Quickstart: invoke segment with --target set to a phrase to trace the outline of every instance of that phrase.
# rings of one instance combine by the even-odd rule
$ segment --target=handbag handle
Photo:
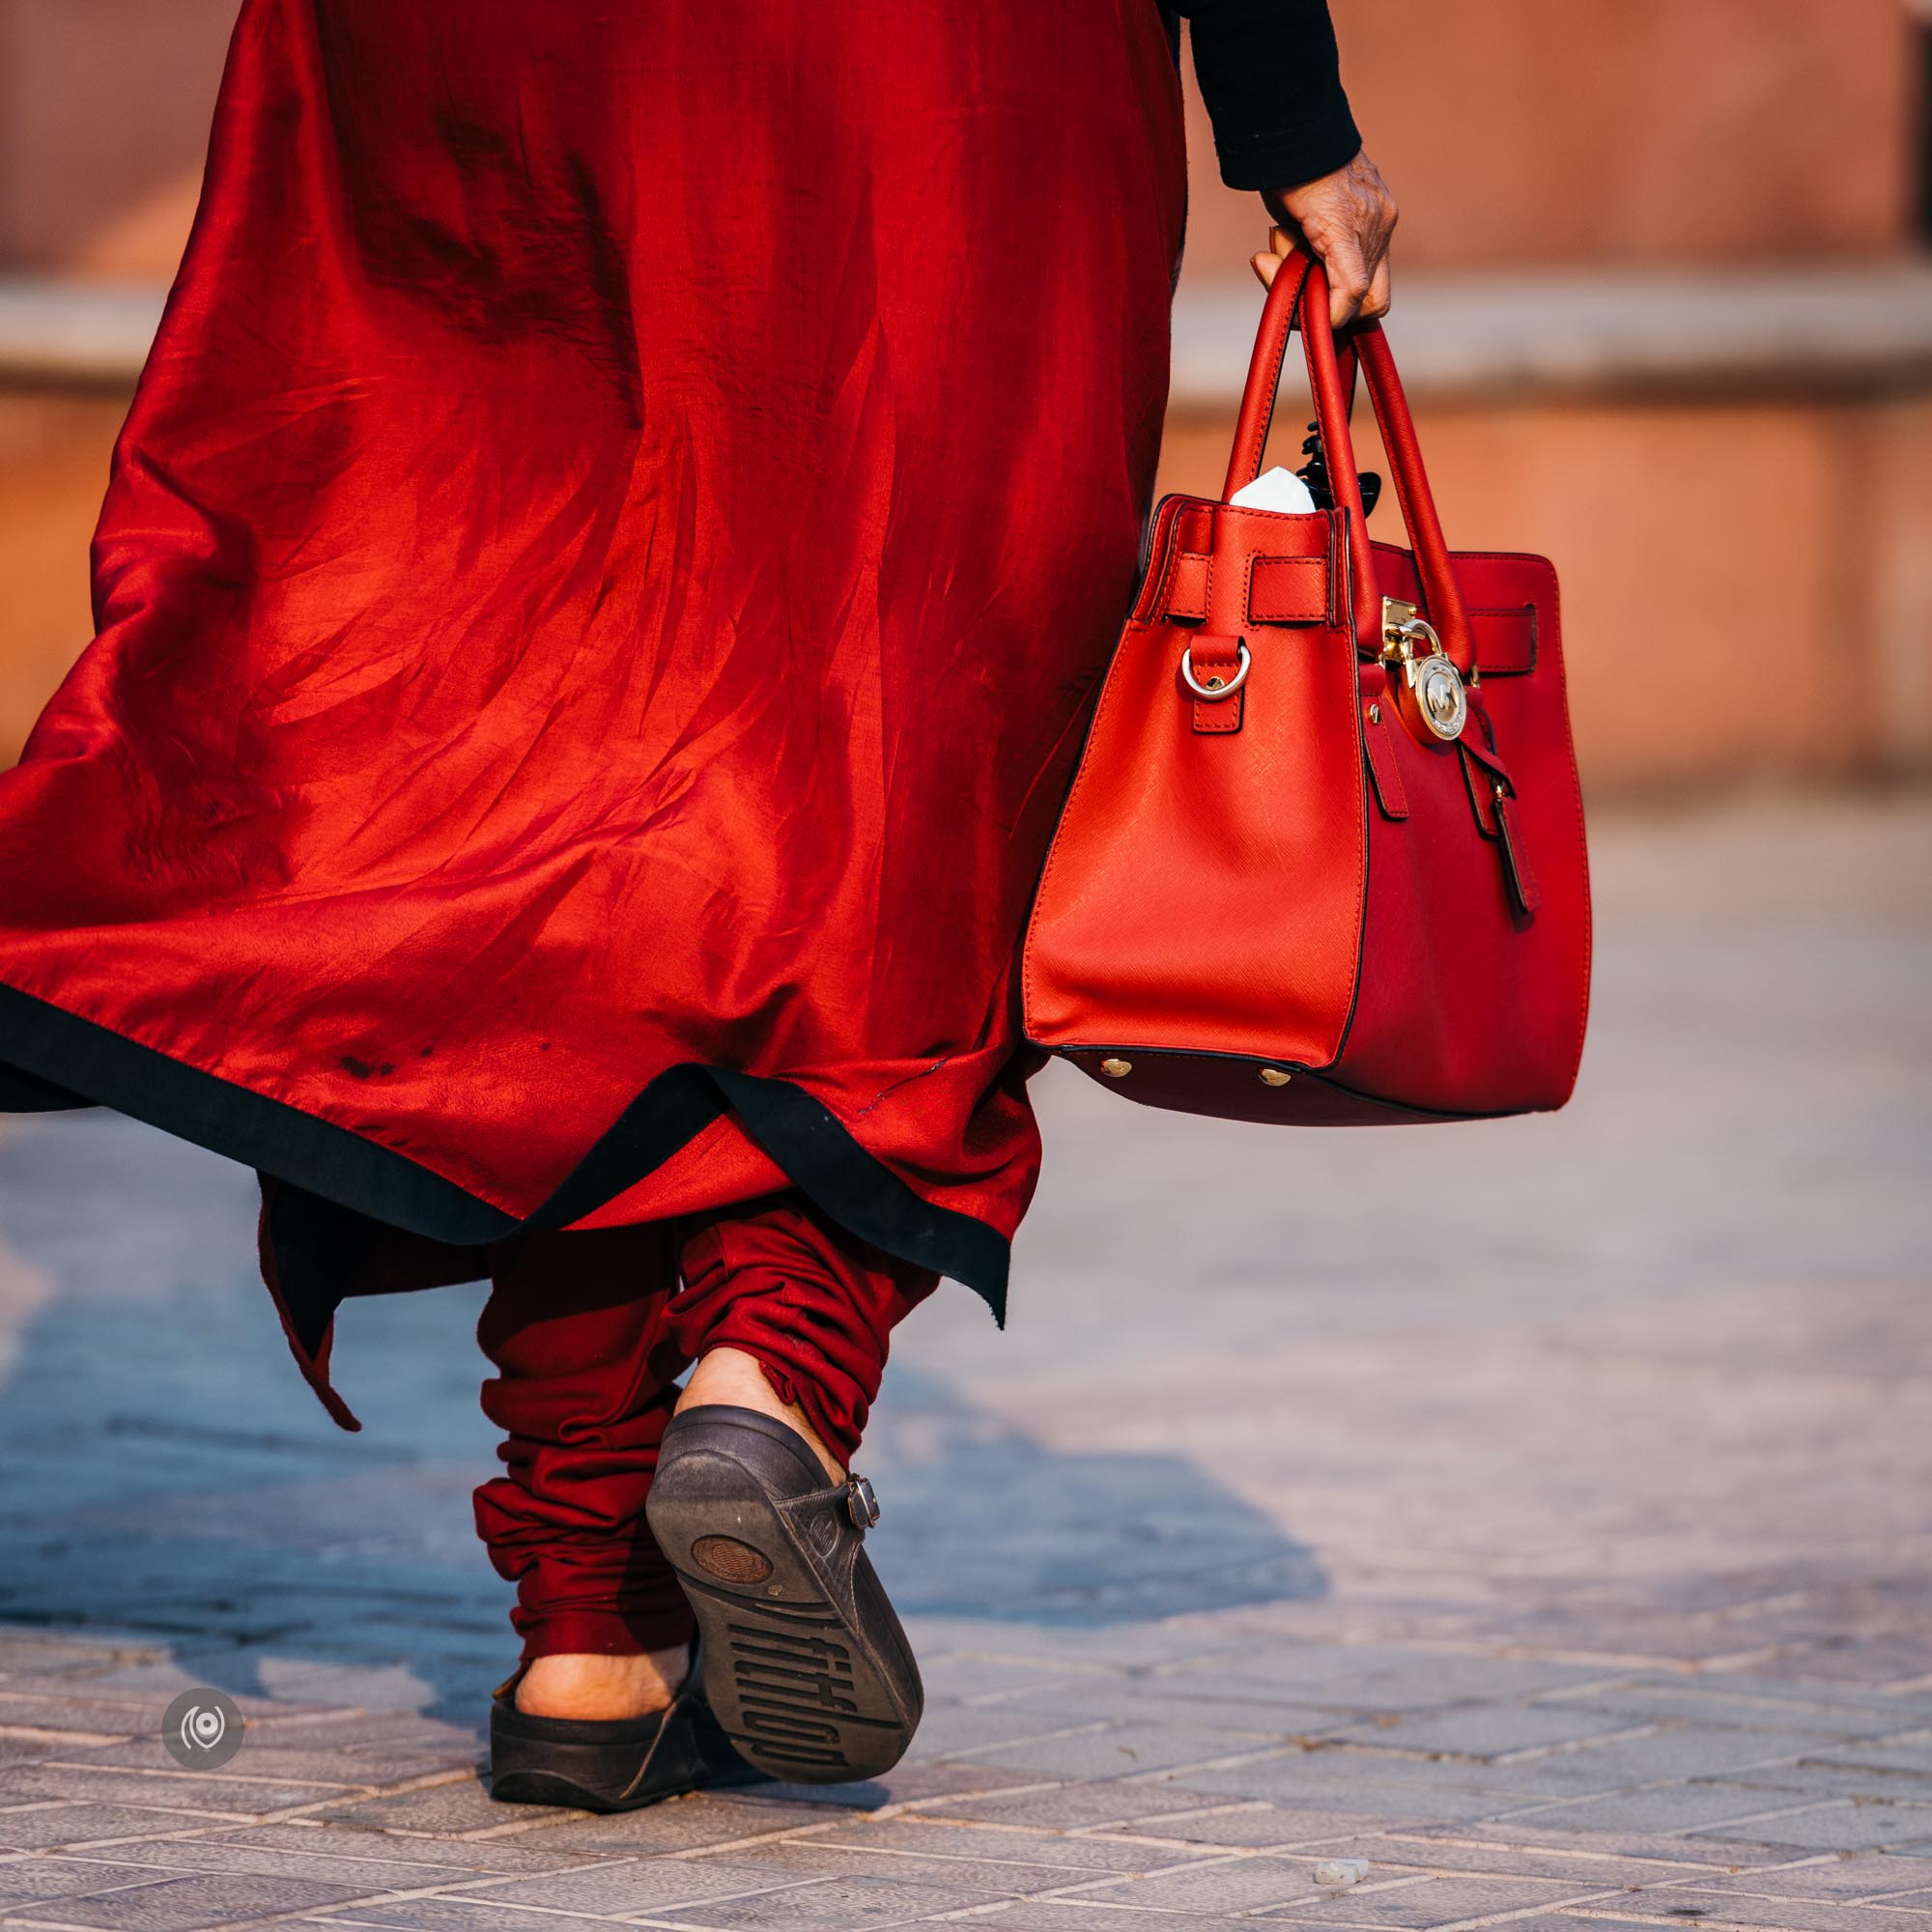
[[[1299,327],[1332,496],[1347,516],[1356,644],[1365,654],[1379,655],[1383,644],[1381,611],[1349,421],[1354,368],[1346,380],[1329,316],[1327,281],[1321,262],[1297,250],[1284,258],[1268,292],[1244,389],[1222,500],[1258,476],[1273,414],[1289,338]],[[1474,668],[1473,640],[1429,485],[1414,426],[1387,341],[1378,321],[1354,324],[1342,354],[1360,365],[1390,462],[1396,493],[1414,552],[1427,613],[1451,660],[1466,674]]]

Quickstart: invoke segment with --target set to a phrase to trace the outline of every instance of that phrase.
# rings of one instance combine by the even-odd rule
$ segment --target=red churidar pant
[[[790,1193],[689,1221],[520,1236],[497,1249],[478,1339],[497,1373],[482,1386],[483,1410],[507,1435],[498,1452],[507,1470],[475,1492],[477,1528],[499,1574],[519,1584],[513,1623],[524,1640],[524,1660],[558,1653],[628,1654],[674,1646],[695,1625],[675,1578],[650,1535],[643,1514],[661,1441],[680,1393],[675,1378],[701,1354],[725,1346],[756,1357],[781,1399],[798,1404],[829,1449],[849,1463],[878,1390],[892,1327],[933,1290],[938,1277],[855,1240]]]

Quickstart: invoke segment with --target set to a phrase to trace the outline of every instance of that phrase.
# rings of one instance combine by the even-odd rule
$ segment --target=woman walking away
[[[260,1170],[262,1264],[300,1368],[340,1423],[357,1426],[328,1379],[333,1319],[343,1297],[487,1276],[485,1407],[506,1438],[476,1522],[516,1600],[524,1661],[493,1711],[497,1797],[616,1808],[747,1776],[861,1778],[895,1762],[921,1716],[919,1670],[863,1548],[878,1508],[852,1464],[895,1325],[948,1275],[1003,1308],[1009,1243],[1038,1158],[1014,1005],[1014,950],[1094,686],[1131,591],[1158,450],[1184,188],[1176,22],[1155,0],[957,0],[839,16],[773,0],[535,6],[525,0],[244,0],[222,90],[199,219],[118,451],[94,555],[98,633],[0,787],[0,1053],[9,1106],[112,1106]],[[1385,306],[1389,204],[1348,114],[1322,0],[1198,0],[1192,31],[1228,182],[1258,190],[1327,258],[1345,315]]]

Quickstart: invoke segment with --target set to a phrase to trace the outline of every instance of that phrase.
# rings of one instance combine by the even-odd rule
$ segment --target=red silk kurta
[[[1095,681],[1131,591],[1159,438],[1184,185],[1178,77],[1157,0],[943,0],[826,14],[789,0],[246,0],[223,86],[200,217],[116,457],[94,556],[98,634],[0,787],[0,1049],[11,1105],[106,1103],[257,1166],[270,1182],[264,1256],[299,1352],[320,1387],[341,1294],[478,1272],[480,1248],[523,1226],[606,1226],[709,1208],[795,1184],[860,1236],[1003,1299],[1007,1247],[1037,1171],[1011,985],[1016,941]]]

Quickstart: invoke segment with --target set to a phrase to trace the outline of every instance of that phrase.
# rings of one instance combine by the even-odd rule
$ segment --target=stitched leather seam
[[[1216,700],[1192,699],[1191,728],[1199,735],[1225,735],[1236,732],[1242,727],[1245,691],[1240,689],[1232,697]],[[1225,664],[1231,672],[1236,671],[1239,664],[1238,646],[1244,640],[1236,637],[1235,651],[1196,662],[1197,672],[1205,672],[1213,667]]]
[[[1148,613],[1151,617],[1162,608],[1180,548],[1175,537],[1175,527],[1178,524],[1181,505],[1190,499],[1178,497],[1170,499],[1170,513],[1166,521],[1167,527],[1156,533],[1156,540],[1163,550],[1155,595],[1150,604]]]
[[[1586,1034],[1594,942],[1594,912],[1589,887],[1586,827],[1567,697],[1567,664],[1561,664],[1556,678],[1561,703],[1558,714],[1564,722],[1572,793],[1580,852],[1583,856],[1580,884],[1583,920],[1583,944],[1572,1084],[1572,1093],[1580,1064]],[[1560,639],[1560,584],[1553,565],[1544,558],[1530,556],[1523,559],[1540,566],[1541,572],[1548,580],[1552,616],[1556,621],[1556,635]]]
[[[1555,676],[1560,701],[1558,716],[1563,719],[1571,794],[1583,864],[1580,877],[1583,928],[1582,965],[1580,970],[1572,1091],[1585,1042],[1594,945],[1594,912],[1589,888],[1586,826],[1567,697],[1567,664],[1561,664]],[[1547,584],[1556,638],[1562,638],[1560,582],[1551,560],[1532,553],[1461,553],[1476,560],[1526,563]]]
[[[1535,672],[1538,661],[1538,623],[1536,606],[1532,603],[1503,607],[1488,607],[1466,606],[1466,613],[1472,620],[1479,617],[1513,618],[1527,615],[1529,632],[1529,656],[1526,666],[1507,668],[1481,666],[1484,677],[1526,675]]]
[[[1247,620],[1252,623],[1299,624],[1319,622],[1320,618],[1298,617],[1263,617],[1256,614],[1253,605],[1254,596],[1253,580],[1257,566],[1264,563],[1318,570],[1326,574],[1325,559],[1296,555],[1281,555],[1251,554],[1248,558],[1244,579],[1243,601]]]
[[[1291,303],[1288,327],[1283,329],[1273,355],[1265,387],[1266,403],[1259,423],[1259,431],[1251,450],[1242,450],[1242,468],[1247,473],[1243,481],[1251,481],[1258,473],[1264,454],[1277,404],[1282,366],[1289,344],[1295,332],[1294,326],[1312,269],[1312,263],[1302,270],[1300,283]]]
[[[1567,665],[1561,665],[1555,677],[1561,702],[1557,714],[1563,719],[1572,801],[1583,861],[1580,879],[1583,924],[1582,965],[1579,980],[1575,1049],[1573,1057],[1572,1092],[1585,1042],[1594,945],[1594,912],[1589,890],[1586,827],[1567,697]],[[1452,552],[1452,565],[1458,556],[1472,560],[1520,563],[1531,567],[1532,573],[1546,582],[1556,638],[1562,638],[1560,580],[1550,559],[1531,553]]]
[[[1359,1007],[1363,959],[1368,942],[1365,914],[1371,846],[1368,794],[1370,780],[1367,768],[1367,747],[1361,736],[1367,727],[1360,702],[1360,672],[1350,665],[1354,702],[1350,709],[1357,730],[1359,763],[1357,797],[1359,835],[1357,857],[1354,923],[1356,931],[1349,1004],[1339,1037],[1324,1066],[1337,1067],[1345,1055]],[[1352,637],[1349,647],[1353,658]]]

